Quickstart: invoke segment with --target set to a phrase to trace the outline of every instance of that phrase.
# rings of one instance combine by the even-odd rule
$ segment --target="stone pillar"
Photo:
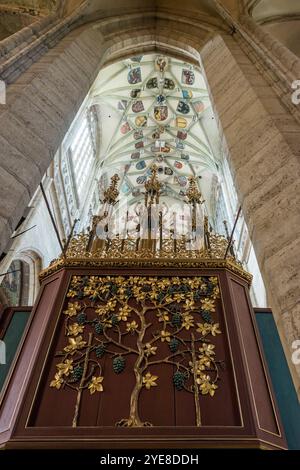
[[[0,144],[2,157],[0,164],[0,254],[6,249],[7,241],[23,214],[24,210],[34,193],[46,170],[49,166],[71,123],[95,79],[100,68],[103,55],[103,37],[100,32],[92,29],[74,31],[63,39],[38,61],[25,72],[13,83],[7,86],[7,104],[0,107]]]
[[[299,293],[300,279],[300,161],[274,119],[271,109],[267,109],[261,95],[266,96],[276,105],[281,106],[279,100],[272,89],[258,72],[255,67],[233,39],[216,36],[205,45],[201,52],[204,71],[222,138],[224,151],[227,156],[240,201],[267,290],[271,300],[271,304],[297,391],[300,395],[300,368],[291,363],[292,341],[300,338],[300,297]],[[298,131],[298,148],[300,143]],[[284,108],[283,112],[290,116]]]

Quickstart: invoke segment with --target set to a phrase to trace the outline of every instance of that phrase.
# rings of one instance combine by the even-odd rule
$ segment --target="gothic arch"
[[[16,254],[16,258],[27,264],[28,268],[28,275],[27,284],[28,282],[26,300],[28,301],[23,305],[33,305],[38,293],[39,289],[39,280],[38,275],[42,268],[42,257],[36,250],[30,249],[26,249],[28,250],[23,250],[19,253]]]

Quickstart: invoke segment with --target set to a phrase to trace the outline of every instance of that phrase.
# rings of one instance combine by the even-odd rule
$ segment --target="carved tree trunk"
[[[139,332],[137,340],[137,347],[139,354],[136,361],[134,366],[134,370],[136,381],[135,385],[132,391],[130,401],[130,413],[128,419],[124,419],[117,423],[118,426],[132,427],[136,427],[151,426],[151,423],[141,421],[138,408],[140,392],[141,392],[143,385],[143,379],[142,374],[144,369],[142,366],[145,356],[144,344],[143,342],[145,334],[147,328],[145,318],[146,307],[138,315],[141,323]]]

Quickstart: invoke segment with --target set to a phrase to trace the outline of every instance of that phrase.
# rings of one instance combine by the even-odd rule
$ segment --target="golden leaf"
[[[151,387],[156,386],[157,386],[156,380],[158,379],[158,376],[153,375],[149,372],[148,371],[144,377],[143,375],[143,385],[149,390]]]
[[[210,344],[202,343],[202,347],[199,348],[199,351],[203,354],[208,355],[206,356],[211,356],[215,355],[214,348],[216,347],[212,344]]]
[[[153,300],[157,300],[158,294],[159,293],[155,290],[152,290],[150,293],[150,299]]]
[[[75,350],[81,349],[86,345],[86,341],[84,341],[82,340],[82,336],[78,336],[75,338],[69,338],[69,345],[64,348],[64,351],[68,352],[72,354],[75,352],[77,351]]]
[[[101,376],[97,377],[93,376],[90,383],[89,382],[88,389],[90,390],[90,394],[94,394],[96,391],[99,392],[103,392],[103,386],[102,384],[104,377]]]
[[[167,312],[159,312],[156,314],[159,319],[159,322],[167,321],[169,320],[169,316]]]
[[[185,294],[175,293],[173,297],[173,300],[179,303],[180,302],[184,300],[185,298]]]
[[[217,334],[221,334],[221,331],[219,329],[219,323],[214,323],[216,324],[211,325],[211,332],[212,336],[216,336]]]
[[[134,321],[126,323],[126,330],[127,332],[131,332],[132,333],[136,331],[138,327],[138,325],[136,321]]]
[[[199,370],[204,370],[207,366],[207,368],[210,367],[211,363],[211,359],[210,357],[205,355],[200,355],[202,356],[199,356],[198,366]]]
[[[193,310],[195,308],[195,304],[194,300],[190,300],[186,299],[185,304],[183,307],[185,310],[190,310],[188,309]]]
[[[76,336],[80,333],[83,333],[84,329],[84,326],[77,323],[74,323],[68,326],[68,336]]]
[[[201,324],[203,323],[197,323],[198,329],[197,327],[197,331],[201,333],[203,337],[209,334],[212,334],[212,336],[216,336],[217,334],[221,334],[221,332],[219,329],[219,323],[211,324],[207,323]]]
[[[73,370],[73,360],[66,359],[63,363],[60,363],[56,365],[56,366],[58,370],[58,375],[64,375],[68,376]]]
[[[70,289],[67,294],[67,297],[75,297],[79,294],[78,293],[76,290],[72,289]]]
[[[214,300],[208,299],[210,298],[206,298],[201,300],[201,306],[203,310],[206,310],[210,312],[215,312],[215,304]]]
[[[166,342],[170,342],[171,336],[170,332],[162,330],[161,333],[161,342],[168,341]]]
[[[218,278],[216,277],[210,277],[209,280],[214,286],[218,286]]]
[[[215,392],[215,390],[219,387],[213,383],[210,382],[210,378],[207,374],[207,376],[203,376],[203,378],[201,379],[197,379],[197,383],[200,383],[199,389],[200,389],[202,395],[205,395],[209,394],[210,396],[214,396]]]
[[[153,346],[149,343],[146,343],[145,348],[145,353],[147,357],[151,355],[155,355],[157,350],[157,347]]]
[[[69,316],[70,317],[77,315],[78,312],[82,309],[81,305],[77,302],[72,303],[71,301],[70,303],[69,301],[67,310],[63,311],[64,314]]]
[[[106,306],[109,311],[114,311],[116,306],[117,302],[116,300],[109,300],[109,301]]]
[[[71,288],[76,290],[76,288],[78,288],[81,283],[82,279],[82,277],[80,276],[73,276],[71,282],[70,287],[71,285]]]
[[[131,315],[131,308],[127,305],[124,306],[119,309],[118,318],[118,320],[127,321],[128,317],[132,316]]]
[[[210,333],[211,327],[212,326],[208,323],[203,323],[205,324],[199,323],[197,323],[197,325],[198,327],[196,331],[200,333],[201,333],[202,336],[205,336]]]
[[[58,373],[56,373],[54,378],[55,379],[51,381],[50,386],[50,387],[54,387],[55,388],[60,389],[62,384],[63,384],[63,380],[60,374]]]
[[[191,329],[190,328],[190,327],[194,327],[194,320],[193,316],[186,314],[188,315],[184,315],[183,320],[182,326],[187,330]]]
[[[106,306],[99,306],[95,311],[95,313],[99,315],[100,316],[102,316],[106,314],[107,313],[107,309]]]

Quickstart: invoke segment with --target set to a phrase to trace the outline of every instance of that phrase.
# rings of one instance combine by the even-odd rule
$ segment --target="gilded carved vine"
[[[200,395],[213,397],[218,388],[219,369],[224,363],[216,359],[214,338],[221,333],[219,326],[213,319],[219,294],[217,277],[165,277],[117,276],[73,276],[68,293],[67,307],[63,312],[65,319],[65,334],[67,343],[63,349],[55,355],[61,359],[56,365],[57,372],[49,385],[59,390],[69,388],[76,392],[77,396],[72,425],[77,427],[82,396],[86,388],[90,394],[105,392],[105,377],[103,373],[102,360],[106,355],[110,357],[112,370],[117,374],[121,374],[126,368],[126,358],[130,355],[136,356],[133,371],[136,380],[130,396],[129,416],[120,420],[116,425],[130,427],[152,426],[152,424],[141,419],[139,413],[139,398],[143,389],[149,393],[153,387],[159,387],[159,376],[155,369],[160,363],[173,368],[173,385],[178,392],[183,391],[193,394],[195,409],[196,425],[201,427]],[[162,352],[163,344],[168,346],[166,354],[166,347]]]

